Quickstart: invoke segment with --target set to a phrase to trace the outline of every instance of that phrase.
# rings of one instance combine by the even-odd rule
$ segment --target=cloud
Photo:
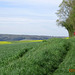
[[[0,14],[0,15],[4,14],[2,15],[6,14],[4,15],[11,15],[9,14],[13,15],[12,14],[16,15],[14,14],[19,15],[24,15],[22,16],[26,15],[39,16],[43,16],[46,17],[44,16],[50,17],[51,16],[55,16],[54,12],[55,14],[55,11],[49,10],[46,11],[45,8],[43,11],[39,11],[42,9],[35,10],[31,9],[33,10],[27,9],[15,8],[4,8],[0,7],[0,11],[1,9]]]
[[[56,20],[57,18],[55,14],[55,11],[57,11],[59,4],[63,1],[61,0],[0,0],[0,33],[4,33],[9,34],[7,33],[20,34],[25,34],[30,35],[28,34],[33,35],[33,34],[36,35],[55,35],[53,36],[58,35],[65,35],[68,33],[64,30],[66,29],[60,28],[59,29],[56,25]]]
[[[55,5],[59,5],[60,4],[62,0],[0,0],[0,1],[11,2],[15,4],[15,3],[18,4],[27,4],[25,3],[31,4],[35,4],[33,5],[38,4],[48,4]]]
[[[14,17],[16,18],[8,17],[0,17],[0,22],[27,22],[31,21],[31,20],[24,18],[18,18]]]
[[[31,35],[46,35],[50,36],[48,35],[53,36],[68,36],[68,35],[67,31],[63,28],[59,28],[55,27],[53,29],[52,25],[49,29],[43,26],[39,25],[40,26],[36,25],[9,25],[11,24],[5,26],[5,25],[0,26],[0,33],[3,34],[1,33],[5,34],[9,33],[10,34],[20,34],[23,35],[21,34],[28,35],[30,34]]]
[[[32,23],[37,23],[35,24],[40,23],[51,23],[55,21],[56,20],[43,19],[34,19],[26,18],[22,18],[10,17],[0,17],[0,23],[20,23],[18,24],[27,23],[25,24],[29,23],[27,24]]]

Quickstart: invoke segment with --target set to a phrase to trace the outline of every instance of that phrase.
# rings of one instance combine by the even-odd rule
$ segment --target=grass
[[[72,44],[72,47],[71,48],[68,52],[65,58],[61,64],[60,64],[58,69],[55,71],[53,75],[59,75],[57,74],[62,75],[75,75],[75,72],[69,72],[69,69],[75,69],[75,38],[74,38],[70,39],[70,40]]]
[[[64,39],[56,38],[52,38],[54,39],[45,40],[41,42],[32,42],[34,43],[30,42],[26,43],[22,41],[24,43],[17,43],[4,45],[0,45],[0,75],[75,75],[75,73],[69,73],[69,69],[74,69],[75,67],[75,52],[74,48],[75,50],[74,43],[75,45],[75,40],[74,38],[70,39]]]

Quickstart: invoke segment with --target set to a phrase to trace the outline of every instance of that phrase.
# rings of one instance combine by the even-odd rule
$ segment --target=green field
[[[20,42],[15,42],[12,44],[6,44],[0,45],[0,75],[75,75],[75,72],[69,72],[69,69],[75,69],[75,45],[74,47],[75,43],[75,38],[67,39],[56,38],[52,38],[52,39],[37,42],[29,42],[27,43],[22,41]]]

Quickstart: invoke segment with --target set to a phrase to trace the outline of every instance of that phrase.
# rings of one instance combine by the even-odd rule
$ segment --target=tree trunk
[[[75,25],[74,27],[74,37],[75,35]]]
[[[75,24],[73,27],[75,33]]]
[[[74,36],[74,32],[72,31],[68,31],[69,33],[69,37],[73,37]]]

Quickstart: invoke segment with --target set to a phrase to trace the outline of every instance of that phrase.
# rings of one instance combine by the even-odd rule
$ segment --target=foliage
[[[60,8],[57,13],[57,14],[59,18],[57,21],[58,25],[59,25],[66,28],[68,30],[69,34],[70,37],[74,36],[75,28],[75,0],[63,0],[59,7],[60,7]]]
[[[71,42],[69,40],[65,39],[54,38],[52,39],[46,40],[42,42],[36,43],[19,43],[7,45],[0,45],[0,50],[1,48],[0,53],[0,73],[1,73],[0,75],[51,75],[56,71],[54,70],[58,69],[59,64],[62,62],[66,55],[69,50],[70,48],[71,50]]]
[[[69,69],[75,69],[75,37],[74,37],[68,40],[70,40],[72,44],[72,46],[70,50],[69,50],[65,58],[61,64],[60,64],[58,69],[55,71],[53,75],[59,75],[57,74],[62,75],[75,75],[75,72],[69,72]]]

